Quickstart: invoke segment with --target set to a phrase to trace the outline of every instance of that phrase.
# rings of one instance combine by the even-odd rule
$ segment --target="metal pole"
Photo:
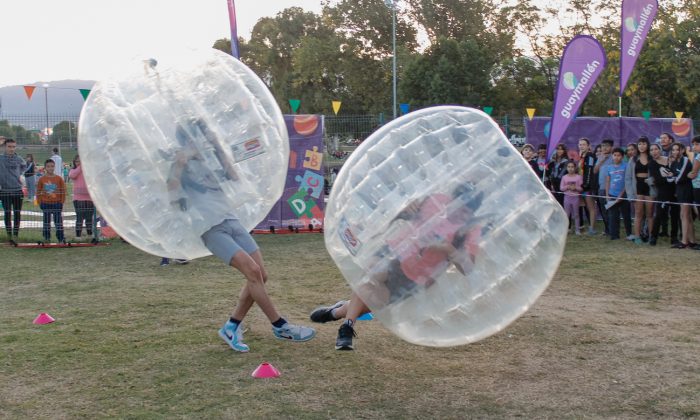
[[[50,135],[49,125],[48,106],[48,84],[44,84],[43,86],[45,91],[45,109],[46,125],[46,129],[47,143],[49,143]],[[60,143],[59,145],[59,154],[60,152]]]
[[[393,49],[393,118],[396,119],[397,117],[397,73],[396,66],[397,68],[396,45],[396,11],[395,0],[392,3],[392,27]]]

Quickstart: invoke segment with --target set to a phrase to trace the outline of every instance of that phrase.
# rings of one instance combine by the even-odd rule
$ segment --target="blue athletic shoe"
[[[243,328],[241,323],[237,326],[229,321],[227,321],[223,327],[218,331],[219,336],[234,350],[240,352],[248,352],[249,348],[243,341]]]
[[[281,327],[278,328],[273,326],[272,329],[273,333],[277,338],[296,342],[303,342],[311,340],[315,336],[316,332],[313,328],[295,325],[290,323],[286,323]]]

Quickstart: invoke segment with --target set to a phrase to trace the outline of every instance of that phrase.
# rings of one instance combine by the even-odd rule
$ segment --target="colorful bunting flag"
[[[675,113],[674,111],[677,120],[681,120],[683,116],[684,112],[680,112],[676,111]]]
[[[489,106],[485,106],[484,105],[483,110],[486,114],[490,116],[492,114],[493,108],[494,107]]]
[[[332,101],[332,107],[335,114],[337,116],[341,107],[341,101]]]
[[[31,98],[35,89],[35,86],[23,86],[25,91],[26,97],[27,95],[28,100],[31,100]]]
[[[410,104],[406,103],[401,103],[400,106],[401,113],[402,115],[406,114],[410,112]]]
[[[534,117],[536,110],[535,108],[526,108],[526,110],[528,117],[529,121],[532,121]]]
[[[647,121],[649,121],[651,114],[651,112],[649,111],[643,111],[642,114],[643,118]]]
[[[87,98],[91,91],[90,89],[79,89],[80,92],[84,100],[87,100]]]
[[[292,112],[293,113],[297,113],[298,110],[300,106],[300,102],[302,102],[298,99],[290,99],[289,101]]]

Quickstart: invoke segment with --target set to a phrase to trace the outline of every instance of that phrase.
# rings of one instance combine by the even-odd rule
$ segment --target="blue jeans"
[[[56,228],[56,235],[59,242],[65,242],[62,219],[62,211],[63,203],[58,203],[46,204],[42,203],[40,206],[43,212],[43,236],[46,242],[50,241],[50,225],[52,217]]]

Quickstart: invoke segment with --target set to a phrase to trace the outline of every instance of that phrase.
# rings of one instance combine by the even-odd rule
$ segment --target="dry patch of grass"
[[[289,418],[416,418],[515,417],[538,418],[585,417],[700,417],[700,342],[700,282],[696,270],[699,252],[668,249],[663,242],[655,248],[585,237],[570,239],[559,273],[537,304],[506,330],[478,343],[450,349],[423,348],[405,343],[387,332],[377,321],[360,323],[356,352],[336,352],[333,347],[338,324],[319,325],[317,339],[301,345],[274,340],[268,322],[256,307],[247,318],[249,354],[232,353],[216,335],[240,289],[242,278],[210,256],[185,266],[159,267],[159,260],[118,241],[107,247],[70,249],[26,250],[1,247],[2,273],[0,300],[0,418],[118,417]],[[313,307],[349,295],[348,287],[326,253],[321,235],[258,236],[268,266],[271,294],[279,309],[292,320],[305,321]],[[249,374],[264,360],[281,369],[282,377],[272,380],[253,380]],[[47,326],[33,326],[30,320],[46,310],[59,321]]]

